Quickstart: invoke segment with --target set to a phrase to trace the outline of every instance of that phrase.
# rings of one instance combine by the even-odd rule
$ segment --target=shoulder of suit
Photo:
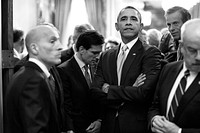
[[[74,61],[74,57],[71,58],[63,62],[56,67],[62,68],[60,67],[66,67],[69,63],[70,61],[71,63],[73,59]]]

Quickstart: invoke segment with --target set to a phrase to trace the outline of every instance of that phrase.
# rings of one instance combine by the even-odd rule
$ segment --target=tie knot
[[[89,68],[88,65],[84,65],[85,72],[86,70],[87,72]]]
[[[187,69],[184,73],[184,77],[186,78],[190,75],[190,71],[188,70]]]
[[[122,51],[126,51],[128,48],[129,47],[125,44],[126,45],[122,46]]]
[[[49,80],[55,81],[52,75],[50,75],[49,78]]]

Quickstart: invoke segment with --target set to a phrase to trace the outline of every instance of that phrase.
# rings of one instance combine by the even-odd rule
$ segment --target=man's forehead
[[[165,17],[167,22],[168,21],[175,21],[180,20],[178,21],[182,20],[182,17],[181,12],[180,14],[177,10],[176,12],[169,14],[168,13]]]
[[[59,34],[57,30],[53,28],[48,26],[45,26],[40,28],[40,33],[45,35],[52,36],[59,37]]]
[[[135,9],[127,8],[129,9],[124,9],[120,12],[119,16],[127,15],[131,15],[130,14],[134,16],[138,14],[138,13]]]

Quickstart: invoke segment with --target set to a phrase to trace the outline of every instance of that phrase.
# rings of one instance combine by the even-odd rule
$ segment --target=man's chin
[[[176,41],[180,40],[180,36],[173,36],[174,41]]]

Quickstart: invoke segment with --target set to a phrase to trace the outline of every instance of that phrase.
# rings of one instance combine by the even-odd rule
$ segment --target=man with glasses
[[[93,102],[89,97],[89,92],[90,86],[93,80],[93,73],[91,69],[91,64],[96,61],[97,56],[99,55],[102,50],[102,46],[104,43],[104,39],[102,35],[101,35],[97,32],[93,30],[88,30],[80,35],[77,41],[75,46],[77,51],[73,57],[67,61],[58,66],[58,70],[63,84],[64,94],[64,102],[65,114],[67,121],[67,127],[68,133],[88,133],[86,132],[93,133],[98,133],[100,130],[101,125],[101,121],[98,115],[101,113],[98,113],[99,110],[97,105],[93,103]]]
[[[200,132],[200,73],[199,75],[200,69],[200,19],[194,19],[190,20],[183,24],[181,31],[180,49],[183,56],[183,61],[181,61],[170,63],[165,66],[162,71],[157,85],[155,97],[149,112],[149,120],[151,127],[151,131],[158,133],[195,133]]]

